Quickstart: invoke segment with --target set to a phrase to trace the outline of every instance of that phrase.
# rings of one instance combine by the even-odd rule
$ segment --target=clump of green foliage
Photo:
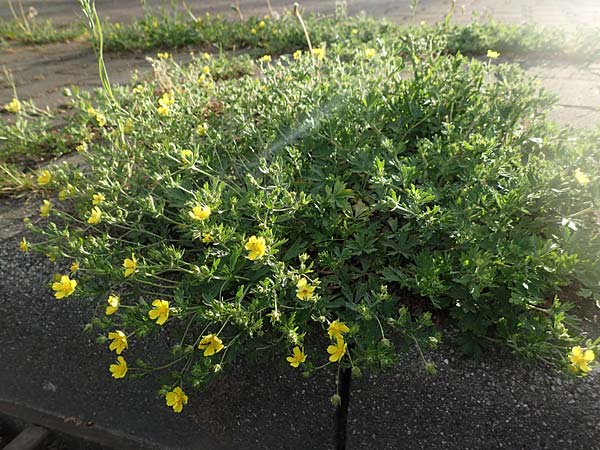
[[[39,110],[30,102],[24,102],[19,110],[0,122],[0,161],[18,165],[24,168],[32,166],[45,159],[74,151],[77,145],[84,140],[89,139],[83,126],[85,122],[81,113],[68,116],[62,115],[45,110]]]
[[[73,296],[98,302],[97,314],[90,323],[120,356],[110,370],[116,379],[164,370],[169,381],[160,390],[177,413],[188,400],[181,388],[202,388],[240,356],[285,359],[308,375],[329,366],[383,370],[393,366],[401,353],[414,346],[422,351],[436,346],[443,328],[456,328],[456,344],[469,353],[484,353],[492,343],[504,343],[523,356],[582,374],[589,368],[589,355],[571,349],[582,345],[593,352],[599,342],[584,341],[558,292],[577,283],[588,297],[600,298],[600,261],[598,149],[585,134],[554,129],[545,116],[554,99],[514,65],[497,65],[445,53],[445,42],[430,36],[390,45],[356,48],[333,44],[274,60],[260,59],[260,77],[246,76],[216,82],[205,59],[183,68],[166,56],[155,62],[155,79],[129,87],[114,88],[114,101],[103,97],[88,105],[89,129],[100,136],[84,150],[85,168],[59,168],[40,177],[48,196],[41,208],[43,221],[31,224],[40,242],[22,245],[54,258],[61,275],[50,285],[58,298]],[[161,338],[172,359],[158,366],[145,359],[144,341],[166,329],[170,338]],[[62,202],[53,200],[52,191],[61,193]]]
[[[399,25],[363,16],[342,18],[311,15],[305,19],[314,41],[341,44],[353,47],[360,43],[372,45],[377,40],[389,45],[402,40],[434,34],[443,39],[445,51],[452,53],[475,54],[484,54],[490,49],[511,54],[523,55],[560,56],[578,59],[590,60],[600,55],[600,47],[598,43],[598,30],[580,31],[569,35],[559,28],[543,27],[533,24],[508,24],[492,21],[484,23],[473,22],[467,25],[452,24],[446,21],[436,25]],[[249,48],[271,54],[280,54],[308,48],[302,28],[291,12],[287,12],[278,20],[252,17],[244,21],[232,22],[221,17],[208,15],[195,20],[181,13],[165,13],[159,16],[148,12],[143,17],[128,24],[104,24],[107,33],[105,45],[107,50],[133,50],[161,48],[172,48],[197,45],[214,45],[224,49]]]
[[[86,110],[92,99],[91,93],[81,92],[76,86],[64,90],[67,108],[58,110],[41,110],[30,101],[20,101],[15,97],[11,102],[4,105],[0,114],[6,118],[0,122],[0,195],[11,195],[36,187],[34,183],[25,182],[39,166],[50,159],[68,154],[81,149],[101,137],[90,124],[90,115]],[[198,78],[210,83],[255,74],[257,69],[254,61],[247,55],[231,56],[223,54],[217,55],[202,53],[190,63],[188,70],[199,72]],[[161,76],[160,64],[155,66],[158,72],[149,76]],[[171,55],[167,53],[158,53],[162,57],[171,60]]]
[[[600,55],[600,47],[598,43],[598,30],[585,30],[569,34],[560,28],[544,27],[534,24],[509,24],[493,21],[483,23],[474,22],[465,26],[455,25],[445,27],[444,32],[447,42],[447,50],[452,53],[459,52],[469,54],[485,53],[486,49],[493,49],[502,53],[533,56],[561,56],[574,59],[592,60]]]
[[[10,103],[3,105],[0,115],[4,116],[0,122],[0,195],[18,195],[36,188],[36,184],[31,180],[34,176],[34,169],[45,161],[72,152],[77,149],[80,144],[92,138],[85,126],[87,118],[84,113],[75,111],[54,111],[38,109],[31,101],[21,101],[15,96]]]
[[[0,20],[0,40],[9,42],[13,41],[25,44],[46,44],[50,43],[72,41],[84,35],[85,29],[81,23],[74,23],[59,26],[55,24],[50,20],[40,21],[33,19],[27,23],[27,27],[23,27],[23,22],[14,20],[10,21]]]
[[[593,60],[600,56],[599,29],[580,30],[569,34],[559,27],[544,27],[534,24],[509,24],[491,20],[483,23],[473,22],[466,25],[452,24],[450,12],[445,21],[436,24],[404,25],[391,23],[362,15],[354,17],[311,15],[305,19],[315,42],[344,44],[352,47],[360,43],[373,45],[376,40],[383,41],[386,45],[403,40],[435,34],[444,40],[445,51],[452,53],[475,54],[485,54],[489,49],[513,55],[559,56],[579,60]],[[146,8],[144,15],[127,23],[103,23],[104,45],[106,51],[134,51],[156,49],[172,49],[190,46],[215,46],[223,50],[250,49],[255,53],[281,54],[308,48],[303,31],[291,10],[285,11],[279,19],[250,17],[244,20],[232,21],[208,14],[198,17],[175,10],[166,10],[157,14]],[[94,40],[79,22],[58,27],[50,20],[41,21],[34,17],[30,20],[0,21],[0,40],[34,44],[61,42],[83,37]],[[415,12],[416,2],[411,2],[411,13]]]

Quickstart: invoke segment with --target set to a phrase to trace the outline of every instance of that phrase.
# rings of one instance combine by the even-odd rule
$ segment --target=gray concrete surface
[[[523,22],[532,22],[559,26],[574,29],[580,27],[597,27],[600,23],[600,2],[594,0],[457,0],[455,20],[459,22],[468,22],[474,17],[482,19],[492,17],[498,20],[516,23]],[[353,14],[364,11],[371,15],[386,17],[391,20],[408,20],[410,16],[410,0],[347,0],[348,11]],[[34,6],[42,18],[50,18],[63,23],[77,16],[77,0],[23,0],[24,6]],[[140,0],[96,0],[97,8],[102,17],[109,17],[115,20],[125,20],[139,12]],[[437,21],[444,17],[452,0],[420,0],[416,20]],[[232,14],[230,6],[235,1],[225,0],[187,0],[188,5],[194,9],[215,13]],[[306,0],[298,2],[308,11],[330,12],[334,10],[336,0]],[[260,15],[268,12],[266,0],[240,0],[242,11],[247,15],[255,14]],[[274,9],[291,8],[294,2],[290,0],[270,0]],[[7,19],[11,17],[8,0],[0,0],[0,17]],[[147,6],[156,7],[170,4],[169,0],[146,0]]]

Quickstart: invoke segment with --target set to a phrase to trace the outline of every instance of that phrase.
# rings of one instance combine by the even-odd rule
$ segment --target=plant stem
[[[308,31],[302,18],[299,9],[299,5],[298,3],[294,3],[294,12],[302,27],[305,37],[310,53],[312,59],[314,64],[316,57],[314,54]]]

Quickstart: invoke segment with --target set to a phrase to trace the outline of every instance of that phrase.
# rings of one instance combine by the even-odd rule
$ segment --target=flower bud
[[[437,374],[437,367],[435,363],[431,361],[430,361],[425,364],[425,369],[428,374],[433,376]]]
[[[428,338],[428,343],[431,349],[435,349],[437,346],[439,342],[437,338],[435,336],[431,336],[429,337]]]
[[[341,403],[341,397],[337,394],[335,394],[331,396],[330,400],[332,405],[337,408],[340,407]]]

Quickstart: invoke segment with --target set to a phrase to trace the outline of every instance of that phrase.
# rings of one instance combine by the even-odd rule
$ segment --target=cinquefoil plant
[[[584,344],[558,295],[561,289],[580,282],[589,296],[598,295],[598,200],[597,155],[583,152],[582,136],[557,131],[545,123],[545,112],[554,100],[516,67],[439,54],[439,44],[430,38],[391,47],[355,49],[316,46],[312,55],[302,51],[275,61],[260,59],[261,75],[214,82],[206,56],[182,68],[165,56],[155,62],[155,81],[114,90],[116,102],[88,103],[90,134],[98,137],[86,146],[83,168],[43,173],[40,182],[61,192],[64,203],[48,198],[40,210],[46,218],[33,226],[42,241],[31,246],[57,260],[64,272],[50,285],[58,299],[71,296],[99,301],[98,313],[92,322],[119,357],[109,370],[116,379],[166,369],[171,381],[160,390],[177,413],[188,402],[187,387],[201,388],[240,355],[274,357],[308,373],[328,366],[379,369],[391,368],[400,353],[415,345],[421,351],[435,346],[440,337],[432,319],[459,329],[457,340],[465,351],[482,352],[491,341],[505,343],[524,356],[583,374],[590,370],[597,341]],[[167,330],[161,338],[173,356],[158,368],[128,354],[143,355],[146,337]]]

